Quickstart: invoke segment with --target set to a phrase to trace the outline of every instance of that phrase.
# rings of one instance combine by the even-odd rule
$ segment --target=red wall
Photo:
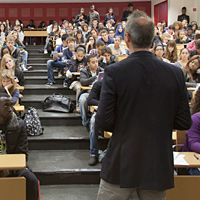
[[[166,1],[163,2],[158,4],[154,6],[154,24],[157,25],[157,23],[163,21],[164,19],[167,23],[168,21],[168,2]]]
[[[82,7],[86,8],[85,9],[85,13],[88,14],[90,7],[91,3],[47,3],[49,4],[41,3],[5,3],[0,3],[0,20],[3,21],[8,18],[10,20],[12,24],[14,23],[15,19],[19,19],[26,25],[28,24],[30,19],[34,19],[35,21],[35,25],[38,26],[41,21],[45,21],[48,25],[48,21],[52,19],[56,21],[60,24],[61,24],[61,19],[65,19],[70,20],[73,15],[74,17],[79,13],[79,9]],[[108,11],[108,7],[113,7],[115,15],[117,16],[117,20],[120,21],[121,17],[123,11],[127,9],[127,6],[129,2],[113,2],[109,3],[94,3],[97,11],[99,12],[101,17],[101,21],[103,20],[105,15]],[[134,9],[137,9],[145,11],[150,17],[151,15],[151,2],[149,1],[144,1],[142,2],[134,2]]]

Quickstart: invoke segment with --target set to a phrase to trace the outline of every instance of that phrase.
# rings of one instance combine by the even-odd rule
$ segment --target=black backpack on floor
[[[39,116],[36,109],[32,107],[30,107],[26,110],[28,111],[24,114],[24,120],[26,124],[28,136],[37,136],[42,135],[44,130],[41,125],[41,120],[40,122]]]

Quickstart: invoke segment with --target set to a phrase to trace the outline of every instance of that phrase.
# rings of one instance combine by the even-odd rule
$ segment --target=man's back
[[[173,128],[182,129],[188,129],[190,125],[190,116],[183,74],[180,69],[159,60],[152,54],[147,51],[139,51],[132,54],[126,59],[121,62],[112,65],[105,69],[104,81],[102,87],[101,98],[98,111],[96,118],[97,123],[105,130],[112,131],[113,135],[109,144],[107,153],[103,163],[101,176],[103,180],[113,184],[120,184],[121,187],[128,187],[155,190],[163,190],[173,187],[173,176],[172,141],[171,137]]]

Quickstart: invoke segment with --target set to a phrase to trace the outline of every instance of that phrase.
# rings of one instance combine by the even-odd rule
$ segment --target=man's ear
[[[129,44],[131,43],[131,39],[129,34],[127,33],[125,33],[125,42],[128,48],[131,48],[129,47],[130,45]]]

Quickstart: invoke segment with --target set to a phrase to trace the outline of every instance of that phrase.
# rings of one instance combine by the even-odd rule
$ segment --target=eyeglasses
[[[156,49],[156,51],[163,51],[163,49]]]

